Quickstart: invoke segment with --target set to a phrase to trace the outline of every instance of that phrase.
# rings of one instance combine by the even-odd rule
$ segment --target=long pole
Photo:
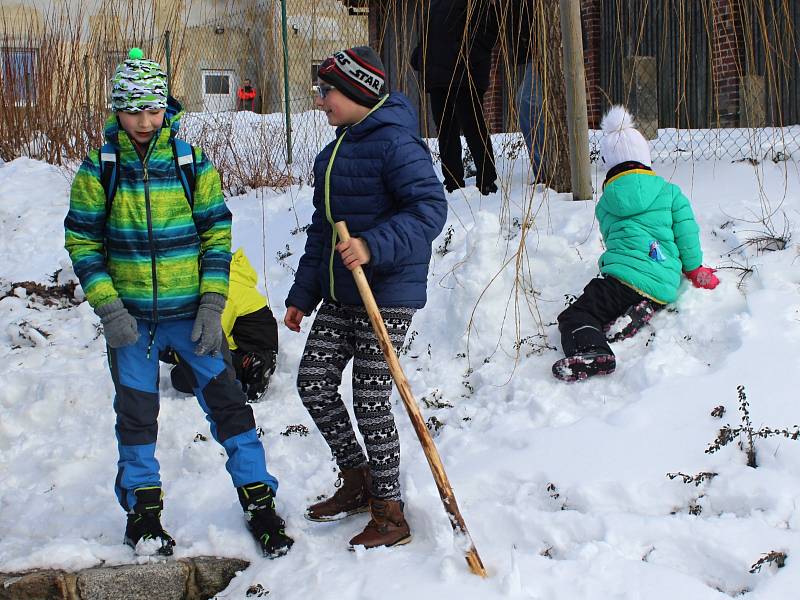
[[[292,154],[291,123],[291,115],[289,85],[289,64],[288,41],[287,13],[286,6],[286,0],[281,0],[282,42],[283,40],[283,61],[284,83],[284,97],[285,109],[286,131],[287,157],[287,165],[293,164]]]
[[[445,509],[449,515],[452,527],[456,533],[463,535],[468,543],[468,549],[465,557],[470,569],[473,573],[482,577],[488,576],[472,540],[457,504],[455,496],[446,474],[438,451],[430,435],[400,364],[362,267],[358,266],[352,272],[367,313],[387,362],[393,379],[396,385],[424,451]],[[342,241],[348,241],[351,237],[344,221],[339,221],[334,224],[339,237]]]
[[[90,100],[90,87],[89,76],[88,53],[85,54],[83,59],[84,73],[85,100],[86,110],[86,131],[89,138],[91,141],[92,133],[92,124]]]
[[[564,73],[571,174],[571,184],[574,200],[587,200],[592,198],[592,191],[589,154],[588,125],[585,70],[581,31],[580,5],[578,0],[560,0],[560,6]]]
[[[171,77],[172,79],[171,64],[171,39],[170,32],[168,29],[165,33],[165,52],[166,66],[167,86],[167,90],[169,96],[172,92]]]

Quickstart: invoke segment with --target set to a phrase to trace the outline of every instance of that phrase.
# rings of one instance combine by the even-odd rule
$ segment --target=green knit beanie
[[[129,58],[118,66],[111,80],[112,86],[112,107],[114,111],[135,112],[163,109],[167,107],[167,80],[165,74],[158,63],[150,60],[144,59],[142,51],[138,48],[132,48],[129,53]]]

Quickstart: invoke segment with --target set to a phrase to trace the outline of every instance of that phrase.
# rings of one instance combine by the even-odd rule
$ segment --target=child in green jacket
[[[267,556],[283,555],[292,544],[274,507],[278,480],[268,472],[264,450],[256,432],[253,414],[239,385],[227,370],[220,353],[223,343],[221,317],[228,289],[231,237],[231,215],[222,196],[219,174],[202,151],[193,148],[188,161],[194,164],[193,185],[184,187],[176,137],[182,112],[180,105],[167,94],[167,78],[156,62],[143,59],[140,49],[132,49],[127,60],[118,66],[112,79],[112,105],[114,112],[105,125],[106,146],[86,157],[75,177],[71,191],[69,211],[65,219],[66,247],[86,297],[101,321],[108,348],[108,360],[115,391],[114,405],[119,456],[115,489],[119,503],[128,514],[124,541],[139,553],[170,555],[175,542],[162,526],[163,495],[158,462],[155,456],[159,406],[158,355],[169,346],[194,373],[194,392],[211,426],[212,435],[226,449],[228,469],[251,531]],[[108,178],[109,164],[115,164],[116,177]]]
[[[676,300],[682,271],[696,287],[714,289],[719,282],[712,269],[703,266],[698,227],[689,202],[677,186],[654,174],[647,140],[635,127],[631,116],[622,106],[614,106],[602,120],[601,156],[608,169],[602,195],[595,211],[606,249],[598,261],[602,276],[589,282],[581,296],[559,315],[558,320],[565,357],[553,365],[553,375],[563,381],[578,381],[592,376],[613,373],[617,362],[608,342],[631,337],[665,305]],[[624,329],[609,340],[605,334],[617,319],[624,315],[630,320]]]

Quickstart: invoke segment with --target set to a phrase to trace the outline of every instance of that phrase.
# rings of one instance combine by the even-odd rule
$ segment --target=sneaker
[[[390,547],[409,543],[412,539],[410,528],[404,517],[402,501],[387,500],[372,498],[370,502],[370,507],[371,518],[363,532],[350,539],[350,547],[361,546],[368,549],[384,546]]]
[[[176,542],[163,528],[160,522],[160,515],[163,508],[163,495],[160,487],[149,487],[135,490],[136,502],[134,509],[128,513],[124,542],[132,548],[139,555],[152,555],[171,556]]]
[[[621,318],[607,324],[604,328],[607,340],[613,343],[628,339],[636,335],[650,321],[661,306],[649,299],[645,299],[640,302],[630,307]],[[618,322],[624,323],[621,330],[616,331],[613,330],[614,325]]]
[[[245,513],[248,527],[261,549],[265,557],[276,558],[285,555],[294,543],[293,539],[285,534],[285,521],[276,514],[273,490],[265,484],[260,482],[255,482],[237,488],[240,503]]]
[[[342,469],[335,485],[338,489],[331,497],[311,505],[307,510],[305,514],[306,519],[316,522],[329,522],[343,519],[351,515],[366,512],[369,508],[370,486],[370,476],[368,464],[352,469]]]
[[[602,350],[591,350],[578,353],[572,356],[566,357],[554,363],[552,370],[553,374],[557,379],[568,382],[580,381],[596,375],[606,375],[614,372],[616,364],[614,354]]]

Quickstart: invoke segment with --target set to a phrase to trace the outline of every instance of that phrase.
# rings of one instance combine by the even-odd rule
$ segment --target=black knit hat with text
[[[317,71],[319,79],[331,85],[355,102],[366,107],[374,107],[386,92],[385,73],[383,64],[376,52],[369,46],[359,46],[335,52],[322,63]]]

